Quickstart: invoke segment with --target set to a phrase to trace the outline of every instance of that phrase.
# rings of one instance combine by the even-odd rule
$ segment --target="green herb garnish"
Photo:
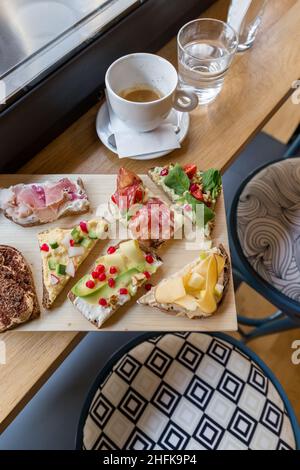
[[[185,194],[185,199],[188,204],[190,204],[196,217],[196,224],[199,226],[203,226],[203,222],[204,222],[204,226],[206,226],[208,222],[214,218],[215,217],[215,213],[201,201],[199,201],[195,198],[189,193]],[[199,205],[203,206],[203,213],[201,209],[200,207],[197,211],[197,206],[201,206]]]
[[[222,180],[220,172],[218,170],[211,168],[203,173],[202,176],[202,180],[203,186],[205,191],[210,191],[213,201],[217,198],[220,193],[222,186]]]
[[[184,192],[189,190],[190,182],[189,178],[179,164],[176,164],[174,167],[164,179],[164,181],[165,185],[174,190],[174,192],[178,195],[182,195]]]

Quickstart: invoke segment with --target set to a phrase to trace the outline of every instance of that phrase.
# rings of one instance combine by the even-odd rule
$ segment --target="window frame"
[[[99,99],[99,95],[104,88],[104,79],[107,68],[113,61],[123,55],[133,52],[155,52],[174,36],[184,23],[198,16],[216,0],[150,0],[146,0],[126,16],[112,25],[99,36],[85,44],[84,48],[56,68],[31,88],[25,88],[16,101],[2,111],[0,107],[0,173],[14,172],[21,166],[89,109]]]

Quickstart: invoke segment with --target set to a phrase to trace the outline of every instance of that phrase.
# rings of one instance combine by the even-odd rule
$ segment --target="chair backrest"
[[[234,198],[232,206],[230,210],[229,222],[230,236],[233,244],[239,258],[241,272],[247,283],[269,300],[269,301],[296,321],[300,323],[300,302],[291,296],[283,294],[277,285],[277,289],[272,281],[263,275],[263,270],[260,271],[254,268],[253,258],[250,263],[247,257],[248,253],[245,255],[244,247],[242,247],[240,239],[241,235],[238,229],[239,219],[238,212],[241,196],[245,195],[248,187],[254,179],[259,179],[259,176],[268,174],[267,168],[279,166],[283,163],[289,165],[288,160],[281,159],[263,166],[257,169],[244,180],[240,186]],[[265,189],[262,180],[255,189],[259,194],[259,185],[260,183],[262,194]],[[288,184],[287,191],[292,190]],[[299,172],[300,170],[300,159],[298,159],[299,163]],[[295,166],[295,161],[293,158],[293,166]],[[267,208],[264,214],[267,215]],[[276,208],[276,201],[274,201],[275,206]],[[263,217],[260,219],[263,221]],[[300,193],[300,184],[299,191]],[[299,202],[300,205],[300,197]],[[300,269],[299,274],[300,277]]]

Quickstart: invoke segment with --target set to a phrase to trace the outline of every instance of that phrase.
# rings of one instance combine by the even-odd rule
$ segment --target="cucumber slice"
[[[57,249],[59,245],[58,244],[57,242],[52,242],[51,241],[50,246],[52,249]]]
[[[80,243],[83,238],[82,232],[79,227],[75,227],[71,232],[71,236],[75,243]]]
[[[92,240],[88,238],[84,238],[81,242],[81,246],[82,246],[87,249],[89,249],[93,243],[93,240]]]
[[[59,275],[65,275],[66,273],[66,265],[61,264],[57,264],[56,267],[56,274]]]
[[[50,258],[48,262],[48,266],[51,271],[52,271],[56,270],[56,266],[57,264],[55,260],[56,259]]]

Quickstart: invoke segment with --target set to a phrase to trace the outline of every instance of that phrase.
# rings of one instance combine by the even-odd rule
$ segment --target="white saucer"
[[[117,154],[116,148],[111,145],[108,141],[109,136],[113,133],[110,128],[110,123],[108,110],[107,105],[105,100],[98,111],[96,122],[96,128],[97,134],[99,138],[106,147],[114,153]],[[180,125],[180,129],[177,135],[178,139],[180,143],[184,140],[188,132],[189,128],[190,120],[189,113],[182,113],[182,116]],[[165,156],[174,150],[168,150],[166,151],[158,152],[149,154],[132,157],[129,158],[136,160],[149,160]],[[166,123],[170,123],[177,127],[178,119],[178,111],[173,109],[169,115],[165,120]]]

